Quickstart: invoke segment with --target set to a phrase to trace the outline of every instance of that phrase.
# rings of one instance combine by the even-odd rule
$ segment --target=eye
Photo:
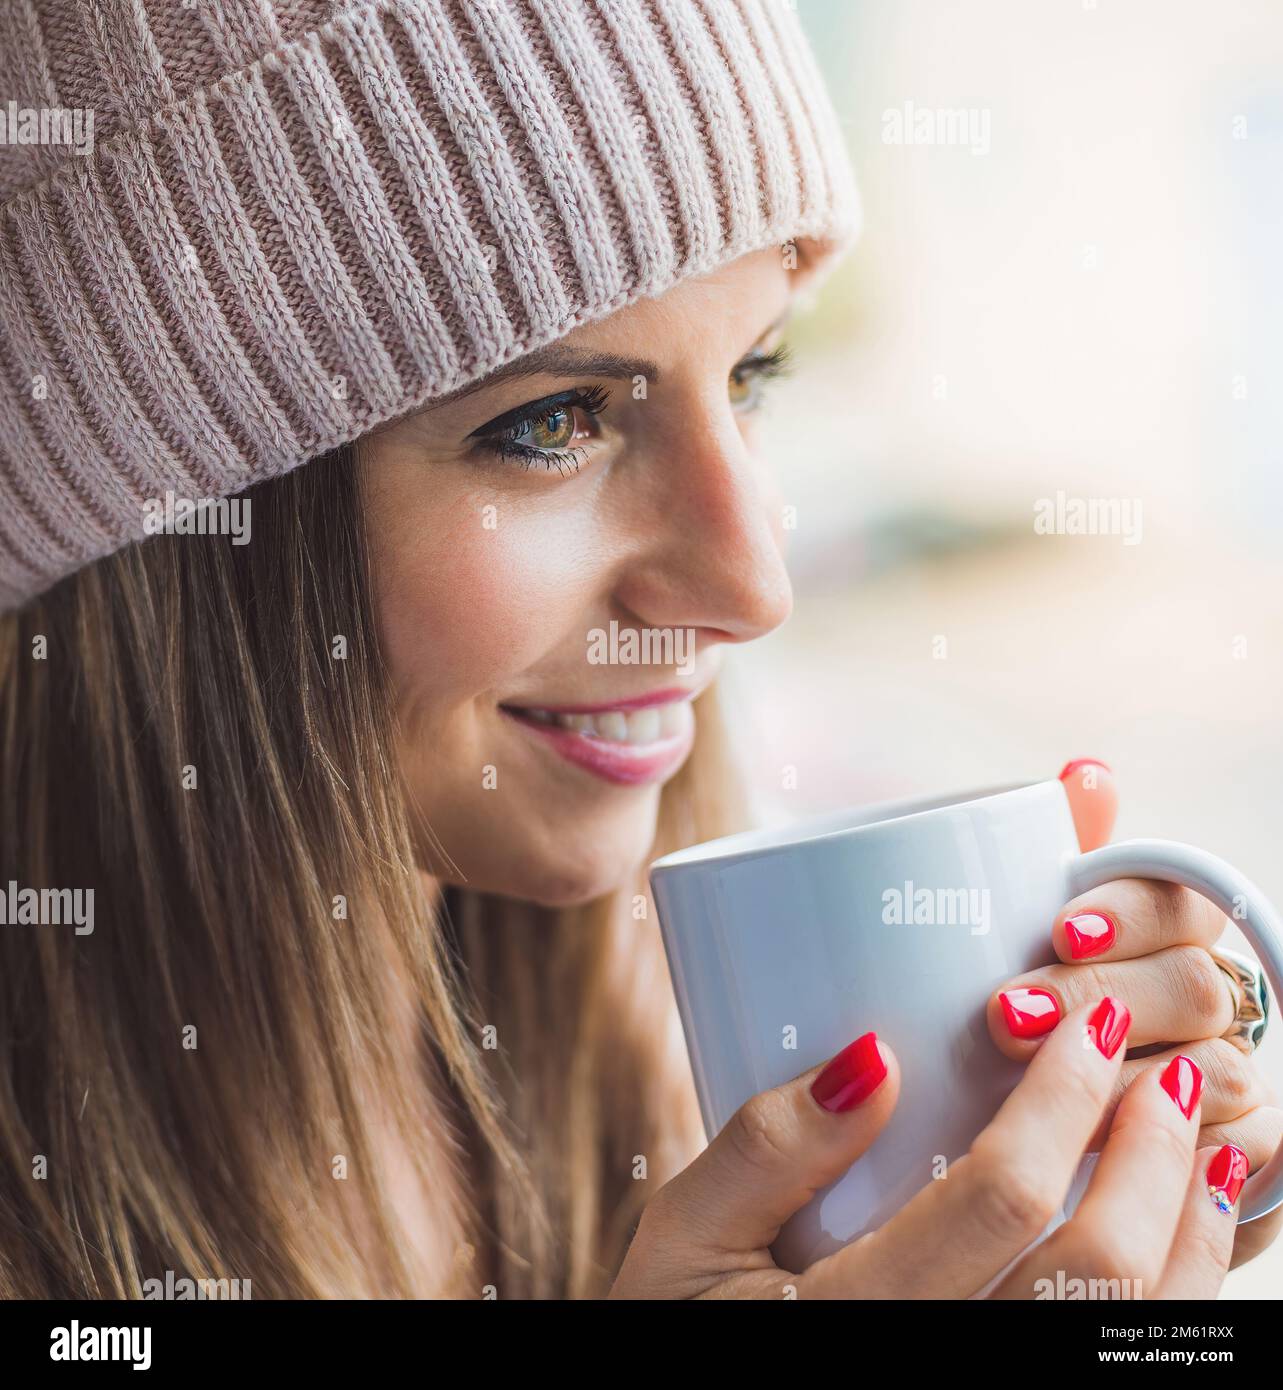
[[[738,367],[730,375],[728,386],[728,394],[731,404],[738,409],[753,409],[760,403],[762,391],[759,377]]]
[[[767,382],[787,375],[791,369],[791,351],[782,344],[770,353],[755,351],[735,365],[728,378],[728,399],[737,413],[750,413],[759,408],[764,399]]]
[[[583,431],[573,408],[558,408],[531,424],[523,436],[513,442],[522,443],[538,449],[555,450],[569,446]]]
[[[595,420],[609,402],[609,392],[599,386],[589,389],[579,388],[529,403],[483,425],[468,438],[477,440],[477,449],[501,458],[521,463],[526,467],[539,466],[562,473],[578,471],[584,451],[579,445],[598,436],[601,431]]]

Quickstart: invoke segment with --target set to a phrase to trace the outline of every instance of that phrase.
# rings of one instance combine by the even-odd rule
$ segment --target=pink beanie
[[[145,535],[147,510],[168,493],[192,500],[224,496],[286,471],[617,308],[757,249],[794,242],[808,274],[829,263],[854,235],[859,211],[836,120],[794,13],[796,0],[93,0],[0,0],[0,611],[24,602],[83,565]]]

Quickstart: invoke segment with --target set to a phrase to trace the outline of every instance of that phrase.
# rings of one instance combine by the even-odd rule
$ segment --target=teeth
[[[596,715],[574,714],[554,714],[547,711],[530,709],[524,713],[534,722],[544,725],[555,725],[578,733],[612,742],[644,745],[675,736],[683,731],[690,718],[690,705],[686,702],[680,701],[630,712],[613,711]]]
[[[621,742],[629,742],[629,719],[623,712],[611,712],[594,716],[597,736],[610,741]]]
[[[660,736],[666,737],[678,734],[681,730],[688,716],[686,705],[674,703],[661,706],[658,711]]]
[[[626,723],[628,742],[643,744],[656,742],[660,733],[660,717],[657,707],[637,711],[628,716]]]

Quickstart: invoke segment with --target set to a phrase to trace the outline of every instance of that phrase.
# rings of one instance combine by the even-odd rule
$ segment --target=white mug
[[[1049,930],[1056,915],[1069,900],[1112,879],[1135,877],[1171,881],[1198,891],[1235,920],[1263,963],[1276,999],[1283,998],[1283,926],[1264,896],[1230,865],[1199,849],[1163,840],[1134,840],[1080,853],[1065,790],[1058,780],[950,797],[868,806],[777,831],[743,833],[668,855],[651,865],[650,877],[706,1130],[715,1136],[748,1097],[782,1083],[833,1056],[858,1036],[873,1030],[894,1049],[903,1075],[897,1111],[868,1152],[786,1224],[772,1250],[783,1267],[797,1272],[882,1223],[949,1163],[963,1155],[1024,1071],[1001,1055],[988,1034],[984,1006],[1002,981],[1054,962]],[[1252,1220],[1283,1204],[1283,1147],[1244,1187],[1239,1220]]]

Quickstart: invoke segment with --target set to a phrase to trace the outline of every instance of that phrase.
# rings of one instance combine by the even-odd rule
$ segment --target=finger
[[[1118,1085],[1116,1101],[1120,1101],[1124,1092],[1146,1070],[1158,1064],[1167,1065],[1179,1055],[1189,1056],[1202,1073],[1201,1120],[1204,1130],[1200,1146],[1215,1142],[1207,1136],[1207,1126],[1230,1122],[1268,1101],[1270,1094],[1269,1085],[1259,1065],[1225,1039],[1217,1037],[1173,1047],[1140,1059],[1128,1059],[1124,1064]]]
[[[1283,1136],[1283,1109],[1261,1104],[1230,1120],[1207,1123],[1205,1115],[1199,1138],[1199,1145],[1216,1147],[1232,1143],[1246,1153],[1252,1173],[1264,1166],[1278,1148]]]
[[[1216,1148],[1201,1148],[1196,1154],[1184,1207],[1161,1280],[1152,1296],[1164,1299],[1215,1299],[1228,1269],[1234,1244],[1239,1195],[1249,1170],[1246,1154],[1230,1144]]]
[[[1200,1146],[1218,1148],[1230,1144],[1245,1152],[1251,1173],[1255,1173],[1269,1161],[1283,1140],[1283,1110],[1272,1104],[1258,1106],[1226,1122],[1203,1125],[1199,1138]],[[1233,1256],[1229,1267],[1235,1268],[1249,1261],[1273,1243],[1283,1225],[1283,1207],[1265,1216],[1236,1227]]]
[[[841,1176],[873,1142],[895,1108],[899,1084],[898,1068],[890,1048],[869,1032],[830,1061],[781,1086],[752,1097],[735,1114],[701,1156],[662,1189],[646,1212],[652,1224],[665,1224],[665,1241],[683,1247],[682,1265],[716,1265],[726,1256],[726,1268],[740,1266],[745,1253],[767,1249],[783,1224],[818,1191]]]
[[[799,1291],[810,1297],[851,1297],[855,1288],[865,1297],[964,1298],[981,1289],[1046,1228],[1058,1211],[1120,1067],[1128,1019],[1127,1007],[1119,1000],[1107,999],[1069,1015],[1033,1058],[1024,1076],[965,1156],[952,1163],[943,1177],[930,1183],[881,1228],[811,1266],[799,1281]],[[941,1241],[948,1239],[949,1259],[940,1258]]]
[[[1072,1218],[1020,1262],[994,1293],[994,1297],[1027,1298],[1036,1293],[1040,1281],[1063,1273],[1069,1279],[1120,1281],[1130,1290],[1158,1287],[1185,1203],[1197,1134],[1201,1075],[1189,1058],[1179,1057],[1165,1066],[1151,1066],[1123,1096],[1085,1193]]]
[[[1177,1056],[1187,1056],[1196,1064],[1203,1078],[1200,1106],[1201,1131],[1197,1142],[1201,1146],[1239,1142],[1253,1155],[1259,1147],[1256,1135],[1233,1128],[1244,1116],[1269,1103],[1271,1093],[1268,1082],[1252,1059],[1223,1039],[1215,1038],[1125,1060],[1098,1130],[1087,1146],[1089,1151],[1098,1152],[1105,1143],[1117,1109],[1124,1096],[1142,1075],[1156,1066],[1168,1066]]]
[[[1236,1008],[1225,976],[1205,949],[1195,946],[1172,946],[1135,960],[1048,966],[1007,981],[987,1002],[987,1021],[993,1041],[1005,1055],[1025,1061],[1060,1017],[1089,1001],[1110,995],[1127,999],[1133,1014],[1128,1047],[1219,1037],[1232,1023]]]
[[[1201,895],[1178,885],[1143,879],[1118,879],[1079,896],[1064,907],[1052,926],[1052,943],[1061,962],[1135,959],[1173,945],[1213,946],[1223,932],[1226,920],[1224,914]]]
[[[1098,760],[1081,758],[1068,762],[1058,776],[1065,788],[1081,849],[1085,852],[1107,844],[1116,819],[1119,799],[1116,780],[1111,770]]]

